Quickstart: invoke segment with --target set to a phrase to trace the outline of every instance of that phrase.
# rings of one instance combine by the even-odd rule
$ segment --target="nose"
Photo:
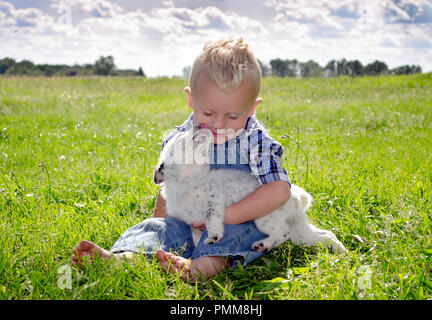
[[[225,122],[223,118],[224,117],[219,117],[215,118],[212,124],[212,127],[217,130],[218,129],[225,129]]]

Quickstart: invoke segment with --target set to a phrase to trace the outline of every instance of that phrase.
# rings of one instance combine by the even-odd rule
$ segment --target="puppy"
[[[208,234],[205,244],[218,243],[223,237],[224,231],[223,225],[225,209],[248,195],[260,186],[257,179],[247,171],[226,169],[210,170],[208,152],[213,140],[211,132],[207,129],[199,129],[198,124],[191,129],[179,134],[168,141],[162,152],[154,173],[154,182],[161,185],[161,194],[166,200],[166,213],[190,225],[196,221],[205,220]],[[328,246],[336,252],[345,252],[345,248],[332,232],[320,229],[309,223],[306,214],[312,203],[312,197],[303,189],[293,184],[291,188],[291,197],[287,202],[266,216],[255,220],[256,227],[263,233],[269,235],[265,239],[255,242],[252,246],[252,250],[265,252],[289,240],[296,244],[315,246],[320,244]],[[200,235],[192,227],[195,246],[200,239]]]

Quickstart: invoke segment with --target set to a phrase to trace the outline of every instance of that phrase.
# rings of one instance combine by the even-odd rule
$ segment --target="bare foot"
[[[110,252],[89,241],[85,240],[82,240],[74,250],[73,253],[71,260],[71,265],[75,265],[79,264],[84,261],[84,257],[88,257],[92,260],[98,257],[105,259],[108,259],[113,256]]]
[[[230,261],[226,258],[217,256],[203,257],[193,260],[187,259],[165,251],[160,249],[156,253],[156,257],[163,268],[167,271],[171,273],[177,274],[184,280],[192,282],[197,282],[200,278],[207,279],[216,276],[220,272],[225,269],[230,265]]]
[[[189,260],[169,252],[167,252],[161,249],[159,249],[156,253],[156,257],[164,270],[171,273],[176,273],[180,275],[182,275],[182,268],[186,265]]]

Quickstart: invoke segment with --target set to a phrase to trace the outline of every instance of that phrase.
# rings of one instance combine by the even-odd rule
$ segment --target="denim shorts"
[[[267,235],[259,231],[253,221],[235,225],[229,224],[224,225],[225,230],[223,239],[219,242],[214,244],[205,244],[204,241],[207,237],[207,230],[204,231],[199,242],[196,247],[194,245],[190,226],[179,220],[172,217],[165,218],[149,218],[134,226],[126,230],[120,238],[115,243],[110,251],[112,253],[116,253],[128,251],[145,254],[151,257],[159,249],[169,252],[173,252],[187,259],[194,259],[205,256],[220,256],[232,259],[232,265],[235,269],[239,263],[245,266],[265,253],[257,252],[251,250],[252,244],[256,241],[264,239]]]

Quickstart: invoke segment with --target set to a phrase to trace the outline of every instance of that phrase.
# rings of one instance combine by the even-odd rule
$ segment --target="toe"
[[[159,261],[160,264],[166,271],[173,272],[175,271],[177,260],[178,262],[177,258],[174,254],[165,251],[161,249],[156,252],[156,257]]]
[[[86,240],[82,240],[79,244],[76,249],[79,251],[88,251],[92,249],[95,245],[95,244],[91,242]]]
[[[156,257],[159,261],[159,262],[163,263],[161,262],[166,262],[167,260],[166,256],[166,252],[164,250],[158,249],[156,253]]]
[[[187,264],[188,260],[182,259],[177,259],[176,263],[175,264],[176,268],[181,269],[183,269]]]

